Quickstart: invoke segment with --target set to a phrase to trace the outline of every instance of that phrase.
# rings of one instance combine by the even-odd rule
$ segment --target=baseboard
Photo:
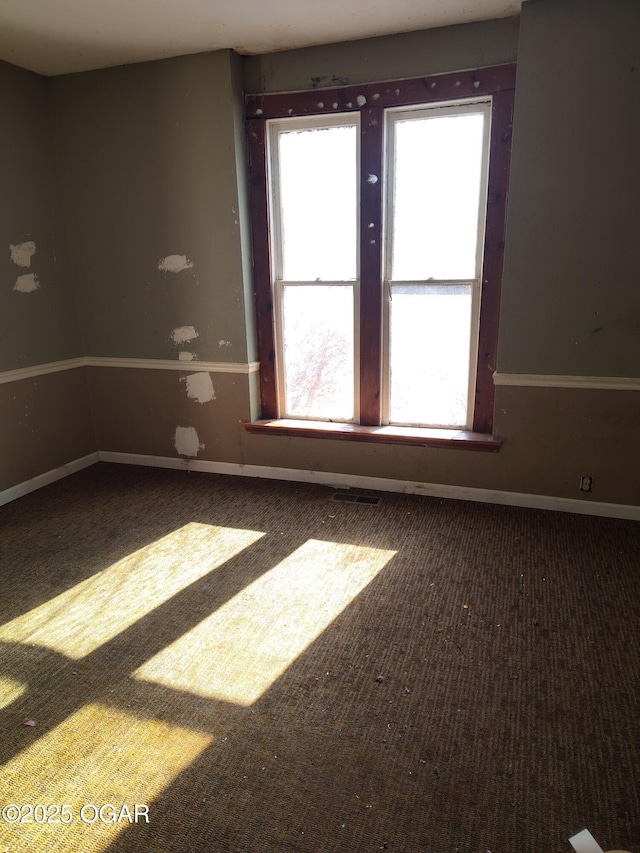
[[[633,520],[640,520],[640,506],[626,505],[476,488],[337,473],[209,461],[180,457],[163,457],[103,451],[98,451],[100,461],[240,476],[313,483],[341,488],[352,488],[413,494],[487,503]]]
[[[30,479],[0,492],[0,506],[8,503],[36,490],[96,463],[100,460],[98,452],[92,453]]]
[[[0,492],[0,506],[85,468],[99,461],[239,476],[312,483],[339,488],[352,488],[413,494],[479,502],[634,520],[640,520],[640,506],[626,505],[476,488],[337,473],[209,461],[179,457],[165,457],[104,451],[99,451],[78,459]]]

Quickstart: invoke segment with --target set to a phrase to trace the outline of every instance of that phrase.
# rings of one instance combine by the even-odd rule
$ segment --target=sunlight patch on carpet
[[[188,586],[223,564],[265,535],[259,531],[220,527],[192,522],[135,552],[42,605],[0,627],[0,640],[43,646],[78,660],[92,652]]]
[[[152,658],[134,673],[137,678],[200,695],[246,706],[253,704],[370,582],[394,555],[395,551],[313,540],[309,540],[275,567],[259,578],[194,628]]]
[[[9,705],[22,695],[27,690],[27,685],[17,681],[8,677],[0,677],[0,709],[1,709]]]
[[[98,853],[106,848],[120,832],[128,828],[133,834],[145,825],[144,809],[138,809],[137,821],[135,805],[148,806],[148,824],[153,827],[153,799],[213,741],[212,735],[152,720],[141,720],[128,713],[95,703],[81,709],[35,742],[3,767],[0,782],[0,801],[9,820],[3,820],[1,842],[13,853],[31,853],[50,850],[59,853]],[[43,809],[24,810],[23,804],[68,807],[64,810]],[[13,820],[14,812],[8,804],[15,804],[23,811],[18,821]],[[27,738],[37,737],[37,729],[30,729]],[[127,807],[131,820],[123,810],[123,805]]]

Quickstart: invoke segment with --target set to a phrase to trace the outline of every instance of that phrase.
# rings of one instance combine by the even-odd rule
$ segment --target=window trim
[[[329,422],[298,419],[279,418],[272,420],[262,420],[244,424],[245,430],[251,433],[292,437],[341,439],[340,440],[388,444],[497,452],[503,444],[501,440],[490,435],[466,430],[388,425],[368,426],[344,422]]]
[[[262,418],[271,422],[279,420],[271,259],[266,120],[271,119],[360,111],[360,165],[362,174],[382,175],[384,152],[384,109],[487,96],[491,96],[491,127],[481,306],[478,336],[474,415],[472,434],[491,435],[493,427],[494,374],[496,367],[498,329],[516,65],[509,64],[476,70],[380,83],[296,92],[246,96],[254,283],[256,306]],[[354,427],[379,427],[381,423],[382,352],[382,239],[383,181],[360,183],[360,234],[364,230],[370,238],[360,242],[360,298],[368,317],[360,336],[360,424]],[[368,431],[353,429],[364,439]],[[450,430],[459,437],[464,431]]]

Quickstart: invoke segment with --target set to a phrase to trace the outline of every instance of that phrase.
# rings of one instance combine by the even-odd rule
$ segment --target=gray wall
[[[70,281],[67,246],[55,167],[45,79],[0,61],[0,112],[3,128],[0,137],[0,185],[3,189],[0,207],[0,370],[8,370],[79,356],[82,352],[74,299]],[[36,252],[27,268],[10,261],[10,246],[33,241]],[[38,289],[15,289],[18,276],[33,274],[38,278]]]
[[[202,361],[247,362],[245,278],[241,239],[236,144],[242,150],[234,119],[235,102],[239,100],[239,58],[228,52],[218,52],[53,78],[52,99],[61,180],[87,356],[176,359],[179,348],[171,337],[174,329],[193,325],[198,334],[187,347]],[[158,270],[159,260],[172,255],[185,255],[191,266],[177,273]]]
[[[229,50],[55,78],[50,82],[59,166],[70,243],[74,248],[74,278],[88,358],[160,360],[159,369],[90,366],[88,376],[97,442],[101,450],[177,458],[176,430],[196,430],[199,458],[239,460],[240,424],[257,413],[257,386],[245,371],[256,356],[247,205],[241,59]],[[241,368],[241,373],[214,372],[209,378],[210,391],[195,399],[189,388],[196,374],[186,356],[194,361]],[[159,269],[159,261],[173,255],[184,256],[187,267],[177,272]],[[187,340],[179,332],[192,330]]]
[[[94,364],[87,371],[98,446],[103,451],[178,458],[177,429],[196,431],[196,459],[340,473],[640,505],[639,391],[499,386],[496,390],[496,433],[506,441],[498,454],[250,435],[240,425],[256,413],[256,376],[246,366],[255,356],[242,122],[242,87],[259,92],[398,78],[519,60],[498,369],[505,374],[640,377],[639,298],[635,275],[638,227],[639,57],[640,6],[633,0],[527,0],[520,20],[510,19],[243,59],[221,52],[56,78],[50,81],[59,176],[87,357],[163,360],[153,368]],[[189,364],[178,363],[181,348],[211,365],[212,395],[202,400],[190,394]],[[186,255],[192,266],[176,274],[158,270],[158,260],[171,254]],[[199,336],[179,347],[171,338],[173,329],[193,325]],[[577,488],[581,474],[594,476],[594,493],[582,496]],[[61,351],[70,346],[64,329],[51,334]],[[26,351],[42,346],[27,333]],[[30,85],[42,88],[42,82],[29,75]]]
[[[522,11],[501,327],[499,370],[518,373],[640,377],[640,290],[638,286],[640,215],[640,36],[640,3],[634,0],[528,0]]]
[[[518,34],[518,17],[512,17],[476,23],[281,52],[244,58],[244,78],[245,90],[250,93],[283,92],[341,85],[399,79],[475,68],[516,61]]]
[[[3,122],[0,137],[0,185],[3,191],[0,206],[0,492],[93,452],[95,445],[84,368],[22,379],[19,370],[83,355],[75,302],[71,282],[63,213],[58,189],[45,79],[0,61],[0,113]],[[14,261],[9,247],[34,242],[35,254],[14,253]]]

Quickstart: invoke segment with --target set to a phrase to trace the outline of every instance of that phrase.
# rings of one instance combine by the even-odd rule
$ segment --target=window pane
[[[279,154],[283,279],[291,281],[307,281],[324,280],[342,281],[356,279],[357,186],[357,134],[355,125],[279,132]]]
[[[287,415],[323,419],[352,420],[354,415],[354,300],[352,286],[283,285],[283,317],[285,410]]]
[[[467,285],[444,286],[430,285],[394,286],[392,292],[390,332],[390,422],[436,426],[466,426],[467,412],[471,325],[472,287]]]
[[[471,279],[476,277],[476,255],[482,167],[483,114],[471,114],[402,120],[395,121],[395,134],[392,278],[397,281]]]

